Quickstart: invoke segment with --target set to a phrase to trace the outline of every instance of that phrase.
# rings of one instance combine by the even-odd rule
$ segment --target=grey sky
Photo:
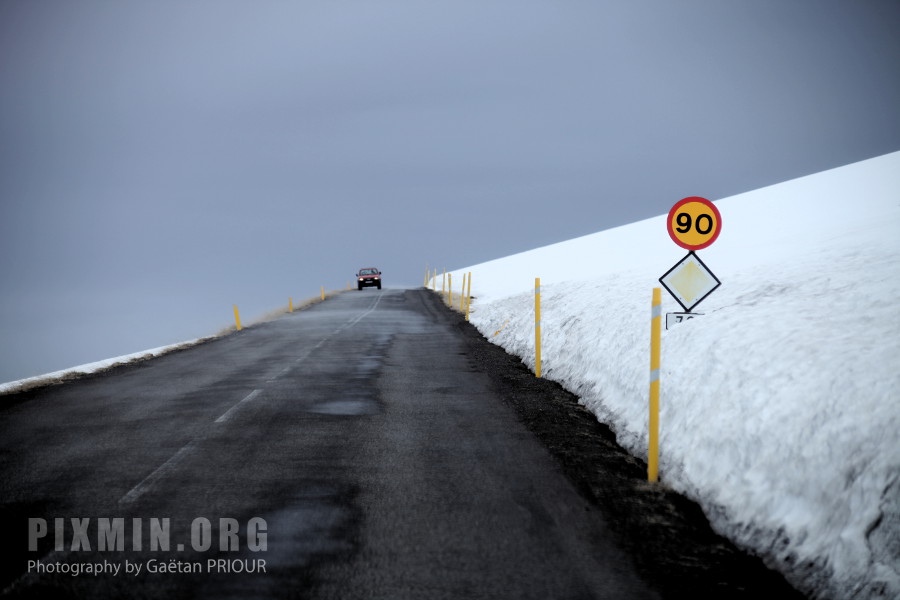
[[[572,1],[216,1],[122,2],[1,0],[0,13],[0,382],[214,332],[229,324],[231,304],[239,304],[248,318],[326,288],[343,287],[359,266],[380,266],[389,284],[418,284],[428,264],[455,268],[661,214],[683,196],[700,195],[715,199],[900,149],[900,2],[807,0],[590,2]]]

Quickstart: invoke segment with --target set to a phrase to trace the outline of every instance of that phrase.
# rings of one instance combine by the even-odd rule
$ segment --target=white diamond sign
[[[693,250],[658,280],[688,313],[717,288],[722,284],[699,258]]]

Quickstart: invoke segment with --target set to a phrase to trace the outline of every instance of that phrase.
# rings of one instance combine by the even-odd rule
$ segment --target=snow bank
[[[175,350],[188,347],[202,342],[211,338],[198,338],[192,340],[164,346],[72,367],[65,369],[29,378],[0,384],[0,394],[18,391],[75,377],[85,374],[95,373],[118,365],[162,355]]]
[[[806,594],[827,599],[900,597],[900,329],[893,303],[900,297],[900,152],[717,201],[724,227],[715,245],[697,253],[724,284],[694,310],[705,315],[663,332],[660,468],[662,481],[700,503],[716,530],[761,556]],[[492,340],[533,366],[533,277],[542,278],[542,375],[560,382],[617,432],[621,444],[638,456],[646,457],[650,299],[658,278],[686,253],[669,240],[663,216],[455,271],[455,280],[473,272],[473,322],[488,338],[509,321]],[[676,312],[682,309],[664,292],[663,311]]]

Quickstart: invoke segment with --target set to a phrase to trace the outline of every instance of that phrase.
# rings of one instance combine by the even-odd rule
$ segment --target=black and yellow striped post
[[[650,391],[649,400],[649,433],[648,456],[648,481],[653,482],[658,481],[659,433],[659,413],[660,375],[661,325],[661,288],[654,288],[652,298],[651,325]]]
[[[541,376],[541,318],[540,295],[540,277],[535,278],[535,374],[539,379]]]

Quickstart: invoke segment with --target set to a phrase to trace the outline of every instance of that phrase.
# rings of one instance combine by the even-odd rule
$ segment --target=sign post
[[[670,209],[667,219],[667,230],[672,240],[679,246],[688,250],[688,254],[658,280],[683,308],[685,313],[667,313],[666,327],[692,319],[700,313],[692,313],[692,309],[722,284],[697,255],[696,251],[706,248],[715,242],[721,232],[722,219],[718,209],[712,202],[704,198],[695,196],[682,199]]]
[[[672,240],[689,253],[659,278],[659,282],[670,293],[686,312],[682,313],[666,313],[666,329],[672,324],[692,319],[698,314],[690,311],[722,284],[719,280],[700,259],[695,252],[711,245],[721,233],[722,219],[717,207],[707,199],[699,197],[687,197],[676,203],[669,212],[667,219],[667,230]],[[651,342],[648,441],[648,482],[658,482],[659,441],[661,314],[661,288],[653,288],[651,323]]]
[[[540,279],[539,277],[535,279],[535,306],[534,310],[535,320],[535,374],[537,378],[541,378],[541,307],[540,296],[541,292]]]
[[[651,318],[651,347],[650,370],[649,413],[648,470],[648,482],[657,482],[658,478],[659,434],[659,395],[660,389],[661,311],[661,288],[653,288]]]

